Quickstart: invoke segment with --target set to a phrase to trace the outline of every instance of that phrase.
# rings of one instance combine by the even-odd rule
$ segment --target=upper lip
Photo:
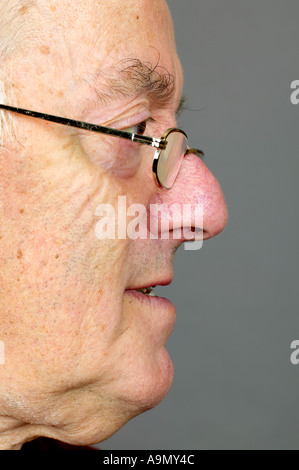
[[[126,290],[133,290],[151,288],[149,287],[164,286],[169,285],[172,281],[174,279],[170,278],[165,278],[158,280],[156,279],[151,282],[145,282],[144,284],[140,285],[140,284],[128,287]]]

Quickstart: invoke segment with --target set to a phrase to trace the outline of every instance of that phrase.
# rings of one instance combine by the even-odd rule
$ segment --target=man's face
[[[220,186],[202,161],[194,155],[186,156],[174,187],[168,192],[156,187],[151,171],[154,150],[122,139],[75,131],[69,128],[24,117],[17,117],[17,141],[6,145],[8,151],[1,156],[2,203],[1,207],[0,254],[2,269],[0,276],[2,289],[0,318],[1,338],[6,344],[6,366],[3,370],[4,393],[11,395],[6,409],[25,422],[38,425],[43,434],[76,444],[95,443],[107,438],[135,415],[158,404],[170,389],[174,369],[165,347],[175,322],[175,309],[167,300],[138,293],[135,289],[172,282],[173,274],[173,259],[175,251],[184,240],[96,239],[95,228],[98,221],[96,210],[99,204],[109,204],[117,211],[119,196],[126,196],[126,205],[141,204],[148,209],[151,204],[201,204],[204,210],[204,239],[214,236],[225,227],[226,209]],[[180,102],[183,83],[181,66],[176,53],[171,19],[164,0],[130,1],[106,0],[95,2],[90,0],[82,3],[50,1],[34,13],[43,17],[47,30],[29,59],[22,53],[15,64],[13,90],[20,107],[122,129],[130,128],[150,118],[144,134],[159,138],[167,128],[176,127],[175,115]],[[158,82],[137,88],[151,68],[156,70],[147,78]],[[172,220],[170,225],[173,230],[181,228]]]

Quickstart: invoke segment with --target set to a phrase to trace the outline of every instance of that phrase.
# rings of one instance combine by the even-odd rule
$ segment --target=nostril
[[[206,230],[204,229],[193,226],[190,229],[191,232],[196,233],[201,233],[205,234],[206,232]]]

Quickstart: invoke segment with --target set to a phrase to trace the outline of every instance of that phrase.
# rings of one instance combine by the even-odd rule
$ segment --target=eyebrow
[[[158,65],[153,66],[149,63],[145,63],[138,59],[125,59],[115,66],[107,70],[98,70],[94,77],[94,80],[104,81],[104,89],[99,90],[94,88],[100,98],[105,101],[122,97],[128,98],[143,95],[147,95],[156,106],[165,108],[173,104],[175,93],[175,77],[163,67]],[[185,102],[185,98],[182,98],[176,113],[178,115],[182,110]]]

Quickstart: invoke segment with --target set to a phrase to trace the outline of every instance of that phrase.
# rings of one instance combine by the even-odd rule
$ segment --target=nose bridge
[[[182,208],[185,203],[194,207],[200,204],[203,215],[203,227],[205,239],[213,237],[219,233],[225,228],[227,221],[227,209],[223,193],[219,183],[215,177],[200,158],[194,154],[189,154],[183,161],[179,174],[172,189],[168,191],[164,191],[162,195],[163,202],[169,206],[175,203],[179,203]]]

